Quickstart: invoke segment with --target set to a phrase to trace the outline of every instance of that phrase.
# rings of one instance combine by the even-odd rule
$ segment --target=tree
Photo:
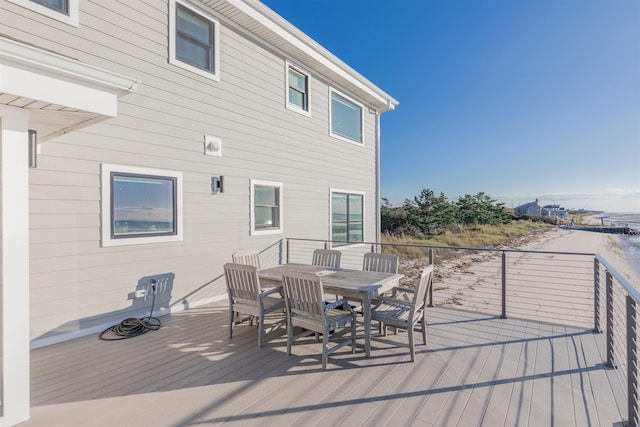
[[[441,193],[437,197],[431,189],[423,189],[421,193],[412,200],[406,199],[403,207],[406,211],[409,223],[413,226],[426,238],[435,235],[441,234],[445,231],[447,226],[453,223],[454,219],[453,207],[445,195]]]

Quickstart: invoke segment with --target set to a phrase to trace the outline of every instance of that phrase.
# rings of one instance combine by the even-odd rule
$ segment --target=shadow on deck
[[[32,419],[20,426],[205,426],[223,424],[262,425],[338,425],[362,425],[509,426],[621,425],[625,407],[622,390],[615,375],[603,366],[602,336],[587,330],[512,319],[505,319],[445,308],[430,308],[428,344],[416,346],[416,363],[410,363],[406,333],[383,337],[373,332],[372,357],[366,360],[361,346],[354,356],[346,347],[330,356],[327,371],[321,371],[321,347],[312,337],[293,346],[293,356],[287,356],[284,328],[268,335],[266,346],[258,350],[256,326],[238,325],[232,340],[227,339],[227,304],[219,303],[163,317],[161,330],[123,341],[105,342],[90,336],[32,351]]]

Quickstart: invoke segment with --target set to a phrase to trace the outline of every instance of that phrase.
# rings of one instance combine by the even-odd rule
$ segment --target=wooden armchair
[[[252,250],[248,250],[246,251],[239,251],[232,254],[233,263],[238,264],[250,265],[255,266],[260,271],[260,263],[259,252]]]
[[[323,335],[322,369],[326,370],[327,363],[329,355],[345,345],[351,344],[353,353],[355,353],[356,333],[356,314],[344,298],[328,304],[324,302],[322,280],[314,274],[298,272],[292,272],[283,276],[283,282],[287,312],[287,351],[290,356],[292,344],[295,339],[315,333],[317,338],[319,333]],[[329,348],[329,333],[350,324],[351,337]],[[294,336],[294,327],[303,327],[303,332]],[[341,338],[341,334],[336,333],[333,338]]]
[[[280,288],[276,287],[263,292],[260,287],[257,267],[250,265],[227,263],[224,268],[226,278],[229,301],[229,338],[232,338],[234,325],[247,319],[236,321],[236,315],[244,314],[249,316],[250,324],[252,324],[254,317],[258,322],[258,347],[262,347],[265,331],[264,316],[277,310],[281,310],[285,307],[285,303],[280,294]]]
[[[391,254],[386,254],[369,252],[364,254],[363,261],[363,271],[372,271],[379,272],[392,273],[396,274],[398,271],[398,256]]]
[[[411,362],[415,361],[414,334],[414,329],[419,321],[422,325],[422,330],[423,342],[426,346],[426,300],[429,289],[432,285],[433,265],[429,265],[422,271],[420,276],[416,283],[415,289],[403,288],[397,287],[393,288],[391,296],[379,296],[376,306],[372,308],[371,317],[372,321],[379,321],[386,336],[386,327],[390,326],[407,330],[411,357]],[[400,294],[405,294],[407,298],[401,298]]]
[[[319,266],[323,266],[331,268],[339,268],[341,259],[341,251],[335,250],[320,249],[316,249],[313,253],[312,260],[312,265]]]

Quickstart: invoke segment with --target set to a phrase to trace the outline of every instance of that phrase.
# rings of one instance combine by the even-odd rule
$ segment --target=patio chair
[[[318,266],[322,266],[332,268],[340,268],[341,252],[337,250],[317,249],[313,251],[312,261],[312,265]]]
[[[414,333],[414,328],[420,321],[422,328],[422,332],[423,342],[426,346],[426,302],[428,291],[432,284],[433,266],[432,264],[424,268],[420,276],[416,282],[415,289],[397,287],[393,288],[391,296],[379,296],[376,306],[372,308],[371,315],[371,320],[380,322],[386,336],[386,326],[403,329],[407,329],[411,357],[411,361],[415,362]]]
[[[243,314],[249,316],[251,326],[253,323],[253,319],[257,319],[258,325],[258,347],[261,347],[264,339],[265,327],[264,316],[277,310],[281,310],[285,307],[285,303],[280,294],[280,288],[278,287],[267,290],[263,292],[260,287],[257,267],[250,265],[228,263],[224,265],[229,301],[229,338],[233,338],[233,329],[236,323],[240,323],[246,320],[236,321],[236,316]]]
[[[255,266],[260,271],[260,265],[259,252],[254,250],[248,250],[246,251],[239,251],[232,254],[233,263],[238,264],[250,265]]]
[[[326,370],[328,356],[343,346],[351,344],[353,354],[355,353],[356,337],[356,314],[344,298],[328,304],[324,302],[322,280],[314,274],[299,272],[291,272],[283,275],[283,283],[287,312],[287,351],[290,356],[293,340],[315,333],[317,341],[320,333],[323,335],[322,369]],[[329,348],[329,334],[350,324],[351,337]],[[301,333],[294,336],[294,327],[304,328]],[[341,338],[345,331],[336,332],[333,338]]]
[[[363,261],[363,271],[370,271],[390,273],[394,273],[394,274],[398,272],[398,256],[391,254],[386,254],[369,252],[364,254]]]

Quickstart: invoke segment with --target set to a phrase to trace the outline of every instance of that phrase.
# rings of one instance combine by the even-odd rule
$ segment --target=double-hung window
[[[215,80],[219,80],[219,21],[211,16],[182,0],[170,0],[170,63]]]
[[[109,246],[176,241],[182,240],[182,176],[180,172],[125,166],[102,164],[102,246]]]
[[[309,73],[308,73],[299,67],[291,65],[287,61],[286,66],[286,80],[287,84],[286,105],[287,108],[306,115],[310,115],[309,101],[310,83]]]
[[[330,135],[351,142],[362,144],[364,143],[363,134],[363,106],[360,104],[333,89],[330,89]]]
[[[283,216],[282,202],[283,198],[283,184],[278,182],[251,180],[250,196],[251,212],[251,235],[272,234],[283,233],[283,226],[282,222]]]
[[[44,6],[48,8],[66,15],[70,14],[69,13],[69,0],[30,0],[33,2]]]
[[[334,245],[364,242],[364,193],[343,190],[331,189],[331,239]]]
[[[32,11],[56,20],[75,27],[79,27],[79,0],[8,0]]]

